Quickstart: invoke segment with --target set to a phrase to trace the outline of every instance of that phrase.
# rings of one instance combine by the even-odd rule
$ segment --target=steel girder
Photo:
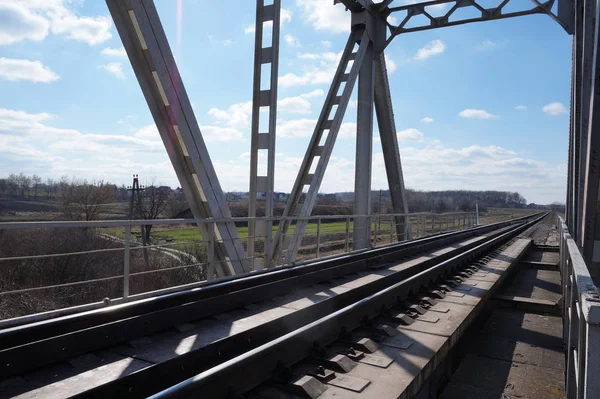
[[[353,13],[353,28],[342,56],[289,199],[283,214],[284,218],[297,216],[301,218],[310,216],[317,198],[318,191],[357,77],[359,81],[358,94],[356,163],[355,168],[355,197],[354,212],[353,249],[369,248],[370,244],[371,180],[373,125],[373,103],[377,114],[388,181],[395,213],[407,213],[401,164],[383,49],[385,43],[386,25],[379,14],[364,10],[358,13]],[[307,223],[307,220],[298,220],[291,238],[287,234],[291,222],[288,218],[281,223],[276,235],[273,253],[277,263],[285,246],[287,250],[284,261],[288,263],[292,262],[301,243]],[[399,238],[409,238],[409,225],[405,217],[396,219],[396,226]],[[356,42],[358,47],[356,52],[351,51]],[[352,60],[353,62],[349,72],[345,73]],[[346,83],[339,94],[342,83]],[[303,192],[308,185],[307,193]],[[337,104],[337,110],[332,111]]]
[[[261,192],[264,196],[264,214],[267,219],[273,216],[273,205],[275,161],[278,69],[279,58],[280,18],[281,0],[274,0],[272,4],[265,5],[263,0],[257,0],[255,35],[254,75],[252,109],[249,196],[248,217],[256,218],[257,195]],[[270,267],[272,239],[272,220],[249,219],[249,225],[247,251],[250,262],[253,269],[259,269],[265,266]],[[255,257],[255,241],[258,236],[264,237],[264,260]],[[267,21],[272,21],[271,46],[263,47],[264,28]],[[261,107],[268,112],[268,124],[265,131],[261,131],[260,121]],[[261,161],[266,162],[266,172],[259,173],[259,158],[261,150],[266,152],[266,158]],[[269,65],[268,76],[263,76],[262,69],[263,65]],[[260,89],[264,78],[268,83],[268,88],[264,90]]]
[[[600,200],[599,195],[600,173],[600,79],[598,75],[600,71],[600,8],[596,1],[585,1],[584,6],[583,29],[584,33],[582,51],[584,57],[581,61],[583,65],[583,85],[586,85],[585,76],[589,77],[588,88],[582,87],[582,119],[585,118],[585,124],[581,122],[580,159],[579,180],[581,197],[578,205],[580,209],[578,215],[580,219],[578,225],[581,229],[577,242],[582,246],[585,262],[595,278],[600,277]],[[584,58],[587,53],[590,58]]]
[[[316,201],[319,187],[321,183],[355,83],[361,66],[366,55],[370,40],[364,25],[354,26],[351,32],[332,82],[320,115],[292,190],[283,213],[283,219],[279,225],[273,247],[273,254],[275,265],[280,263],[284,245],[288,247],[285,259],[286,264],[292,262],[300,245],[308,220],[297,220],[292,238],[286,237],[291,222],[290,218],[295,216],[304,217],[310,215]],[[351,61],[353,61],[350,71],[345,73]],[[353,48],[358,42],[358,50],[354,53]],[[303,192],[308,185],[307,193]]]
[[[170,48],[153,1],[123,0],[106,0],[109,9],[115,24],[175,171],[184,191],[188,203],[195,218],[230,218],[231,214],[220,185]],[[230,275],[250,270],[242,245],[233,222],[220,222],[215,224],[214,232],[202,226],[200,230],[205,239],[215,238],[215,254],[217,266],[215,272],[219,275]]]
[[[568,33],[572,33],[572,0],[532,0],[527,1],[521,0],[498,0],[498,6],[491,8],[487,8],[483,5],[481,0],[433,0],[393,7],[387,7],[382,11],[386,16],[393,15],[401,21],[396,25],[389,23],[390,33],[387,43],[391,42],[395,36],[405,33],[458,25],[475,22],[494,20],[536,14],[546,14],[560,24]],[[480,14],[478,16],[461,16],[457,11],[462,9],[469,9]],[[522,7],[519,11],[505,11],[509,5],[518,4]],[[448,11],[433,8],[445,4],[449,6]],[[554,14],[551,8],[558,1],[558,13]],[[424,22],[420,23],[419,19]]]

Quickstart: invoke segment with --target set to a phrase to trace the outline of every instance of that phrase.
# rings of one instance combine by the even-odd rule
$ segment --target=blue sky
[[[565,199],[571,54],[571,37],[545,14],[406,34],[395,38],[386,51],[395,114],[406,185],[415,189],[489,189],[519,191],[531,202],[548,203]],[[98,0],[0,0],[0,176],[21,172],[54,179],[64,175],[129,184],[132,174],[176,187],[178,183],[104,1]],[[250,105],[252,89],[255,1],[249,0],[218,2],[203,0],[155,0],[223,189],[248,190]],[[324,99],[338,56],[348,37],[349,15],[341,5],[333,6],[331,0],[283,0],[276,177],[276,191],[290,191]],[[320,191],[353,191],[354,166],[355,102],[351,102]],[[387,188],[380,143],[374,140],[373,189]]]

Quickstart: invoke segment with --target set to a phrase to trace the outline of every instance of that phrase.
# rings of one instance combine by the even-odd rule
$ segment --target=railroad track
[[[324,346],[339,338],[341,325],[349,332],[359,327],[401,299],[415,302],[396,316],[408,323],[422,311],[421,302],[433,301],[458,282],[458,278],[449,279],[449,273],[500,246],[532,226],[542,217],[538,215],[351,254],[314,263],[271,270],[207,287],[12,328],[0,331],[0,355],[3,359],[0,376],[5,378],[19,376],[24,382],[12,390],[13,394],[41,394],[46,397],[78,395],[82,397],[145,397],[152,394],[187,397],[200,389],[209,398],[227,397],[246,392],[274,376],[274,371],[294,364],[314,352],[314,341]],[[35,369],[52,370],[69,359],[80,359],[107,348],[114,353],[142,362],[126,372],[107,378],[97,371],[107,365],[101,361],[95,369],[93,360],[87,371],[95,375],[81,387],[72,386],[67,392],[54,390],[52,380],[43,386],[32,382]],[[152,337],[150,347],[161,346],[157,336],[175,325],[180,335],[191,331],[195,342],[181,353],[171,353],[161,359],[146,357],[135,343],[139,337]],[[233,321],[229,325],[231,331],[214,333],[224,326],[218,315],[238,312],[243,308],[240,320],[251,321],[238,329]],[[416,294],[440,282],[445,283],[425,296]],[[312,300],[306,299],[322,291],[330,292]],[[278,303],[269,300],[279,296],[283,298]],[[134,348],[123,348],[126,341]],[[329,285],[313,286],[324,281]],[[206,317],[217,317],[207,323]]]

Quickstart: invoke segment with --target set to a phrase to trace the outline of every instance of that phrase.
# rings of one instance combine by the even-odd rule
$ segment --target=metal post
[[[475,203],[476,211],[476,218],[475,225],[478,226],[479,224],[479,217],[478,202]]]
[[[263,193],[265,198],[265,220],[249,219],[247,252],[253,269],[259,269],[270,264],[271,252],[270,239],[272,228],[273,204],[273,199],[275,164],[277,93],[279,50],[280,16],[281,0],[275,0],[269,5],[265,5],[263,0],[257,0],[256,14],[253,95],[252,109],[249,194],[248,209],[248,216],[253,219],[256,215],[256,203],[258,193]],[[265,236],[264,264],[255,264],[255,242],[257,236]],[[272,21],[272,27],[271,46],[263,47],[263,36],[264,26],[266,21]],[[258,167],[259,157],[259,150],[266,150],[266,175],[259,175]],[[268,110],[268,125],[266,131],[260,131],[260,121],[261,107]],[[262,65],[270,65],[270,76],[262,76]],[[269,80],[268,89],[262,90],[263,77]]]
[[[373,125],[374,78],[373,69],[373,43],[368,43],[364,61],[360,69],[358,80],[358,93],[357,116],[355,172],[354,215],[366,215],[354,218],[353,245],[353,250],[368,248],[370,245],[371,225],[369,216],[371,212],[371,179],[372,157]]]
[[[105,0],[150,110],[159,133],[184,192],[193,215],[198,219],[210,217],[225,219],[232,218],[230,212],[192,107],[153,1]],[[231,275],[249,270],[245,253],[233,222],[217,223],[219,234],[223,239],[215,252],[221,262],[217,272],[221,275]],[[202,234],[207,233],[200,227]]]
[[[408,203],[406,198],[402,167],[395,122],[393,111],[385,58],[383,52],[377,55],[375,62],[375,74],[374,101],[376,114],[380,135],[382,150],[392,205],[393,213],[404,215],[395,218],[396,233],[400,242],[400,235],[406,239],[410,231],[408,212]]]
[[[380,215],[375,215],[377,222],[375,225],[374,237],[373,246],[374,247],[378,246],[377,245],[377,240],[379,228],[380,219]]]
[[[320,247],[321,227],[321,218],[318,218],[317,223],[316,245],[316,258],[319,258],[320,256]]]
[[[345,232],[345,252],[349,252],[349,244],[350,226],[350,217],[347,217],[346,219]]]
[[[124,300],[127,300],[129,293],[130,264],[130,252],[131,230],[131,225],[126,225],[125,228],[124,256],[124,271],[123,276],[124,274],[123,285],[123,296]]]
[[[214,223],[209,223],[207,231],[208,231],[208,261],[207,280],[209,281],[214,278],[215,264],[214,266],[215,258],[214,254],[215,244],[214,239],[216,238],[214,233],[215,227]]]
[[[359,25],[352,29],[334,77],[300,169],[283,213],[283,217],[292,216],[306,217],[310,215],[316,201],[319,188],[324,176],[349,100],[361,66],[365,57],[370,40],[364,25]],[[307,222],[306,220],[298,220],[292,238],[287,246],[286,263],[291,263],[294,259],[301,242]],[[286,219],[278,228],[277,236],[285,235],[289,227],[289,223]],[[278,246],[273,249],[275,255],[282,253],[282,248]],[[349,73],[345,72],[351,60],[354,60]],[[358,52],[353,51],[355,43],[359,42]],[[304,189],[308,184],[308,191],[304,194]],[[339,92],[344,82],[343,89]]]

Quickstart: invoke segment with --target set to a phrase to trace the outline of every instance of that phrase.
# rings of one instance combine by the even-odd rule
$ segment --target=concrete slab
[[[63,364],[37,372],[29,373],[21,377],[19,383],[8,386],[0,387],[0,397],[26,399],[40,398],[49,399],[69,397],[76,394],[129,374],[151,365],[141,360],[123,356],[108,351],[95,354],[96,360],[86,364],[85,367],[70,367]]]
[[[481,335],[469,347],[467,351],[474,355],[483,356],[518,363],[527,364],[557,369],[563,371],[564,369],[564,353],[562,348],[547,348],[513,340],[505,337]]]
[[[468,354],[452,377],[452,382],[463,385],[468,385],[480,389],[485,389],[492,392],[504,393],[518,397],[523,397],[533,399],[544,399],[559,398],[563,399],[565,395],[564,378],[563,372],[559,369],[534,366],[527,364],[520,364],[502,360]]]
[[[562,325],[562,318],[555,316],[541,315],[528,313],[524,313],[507,309],[495,309],[481,331],[481,333],[489,336],[498,336],[508,338],[513,340],[547,348],[561,349],[563,344],[562,335],[563,330]]]
[[[561,277],[559,271],[545,270],[526,268],[519,269],[510,285],[501,291],[500,295],[521,297],[547,300],[557,303],[560,299],[562,295],[561,290]]]
[[[379,350],[371,355],[392,358],[393,362],[386,369],[361,363],[345,375],[369,380],[371,382],[361,394],[337,387],[330,386],[318,399],[372,398],[385,399],[414,397],[418,393],[418,388],[434,369],[437,364],[446,354],[449,348],[449,340],[444,337],[413,331],[400,331],[404,338],[412,341],[412,345],[405,350],[386,345],[384,340],[380,345]]]

